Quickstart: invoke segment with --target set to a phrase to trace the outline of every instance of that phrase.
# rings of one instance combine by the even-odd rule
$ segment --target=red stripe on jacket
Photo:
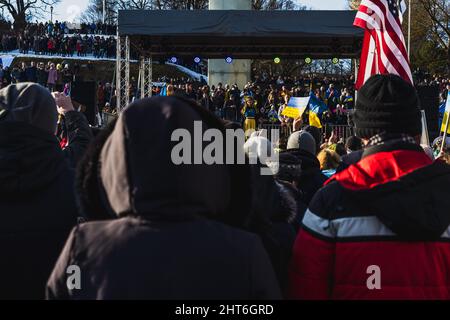
[[[384,238],[381,234],[369,235],[365,238],[355,238],[339,239],[327,236],[321,236],[304,227],[298,235],[294,247],[289,273],[290,280],[288,292],[288,297],[292,299],[309,299],[313,300],[334,299],[450,299],[450,238],[436,241],[401,241],[394,238]],[[385,183],[394,181],[414,171],[432,164],[431,160],[424,152],[405,150],[398,150],[391,152],[381,152],[365,157],[361,161],[329,180],[326,184],[336,181],[346,189],[351,191],[366,190]],[[323,212],[314,213],[326,220],[330,211],[334,210],[333,204],[327,204],[327,192],[337,190],[331,186],[321,189],[311,203],[311,207],[324,208]],[[381,289],[369,289],[367,282],[371,274],[367,269],[373,265],[380,267]]]
[[[377,153],[366,157],[356,164],[352,165],[347,169],[337,174],[328,180],[325,185],[337,180],[345,189],[356,190],[369,189],[381,184],[397,180],[397,179],[422,167],[432,164],[432,160],[423,152],[407,150],[398,150],[394,151]]]
[[[448,272],[450,268],[450,242],[418,242],[414,243],[390,241],[353,242],[328,242],[315,237],[307,231],[301,230],[294,246],[294,257],[291,263],[289,274],[290,281],[288,295],[289,299],[315,300],[338,299],[352,300],[356,299],[369,300],[373,299],[390,300],[406,299],[419,300],[450,300],[450,276]],[[372,265],[380,266],[381,289],[370,290],[367,285],[367,281],[371,274],[367,272],[367,268]]]

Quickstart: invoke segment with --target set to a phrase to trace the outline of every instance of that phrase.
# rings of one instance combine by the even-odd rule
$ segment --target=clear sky
[[[53,16],[54,20],[67,21],[78,21],[79,16],[86,8],[90,0],[62,0],[59,4],[55,6]],[[340,10],[347,9],[346,0],[297,0],[297,3],[304,5],[313,9],[322,10]]]
[[[322,10],[343,10],[348,8],[347,1],[345,0],[298,0],[297,3],[299,3],[303,5],[305,5],[313,9]]]

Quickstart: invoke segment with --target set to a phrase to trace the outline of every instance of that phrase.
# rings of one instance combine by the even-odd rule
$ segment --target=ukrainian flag
[[[320,119],[318,115],[310,110],[309,115],[309,122],[310,126],[313,126],[318,128],[321,129],[322,127]]]
[[[443,118],[441,126],[441,132],[445,132],[445,129],[447,124],[447,120],[450,114],[450,93],[449,91],[447,98],[444,109],[441,105],[439,112],[443,111]],[[447,134],[450,134],[450,124],[449,127],[447,131]]]
[[[316,97],[313,92],[310,93],[309,108],[309,121],[311,126],[314,126],[318,128],[322,128],[320,117],[324,111],[325,112],[328,108],[327,105]]]

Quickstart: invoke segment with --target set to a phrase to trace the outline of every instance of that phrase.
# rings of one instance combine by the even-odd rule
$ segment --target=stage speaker
[[[439,120],[439,90],[438,86],[417,86],[416,88],[418,93],[420,104],[420,108],[425,111],[427,121],[427,125],[431,142],[433,141],[433,139],[439,136],[439,130],[438,126]]]
[[[71,98],[85,107],[84,113],[90,125],[96,125],[96,108],[97,110],[96,101],[96,82],[92,81],[74,81],[71,86]]]

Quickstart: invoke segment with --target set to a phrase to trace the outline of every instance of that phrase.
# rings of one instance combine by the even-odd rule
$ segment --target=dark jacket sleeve
[[[66,271],[68,266],[72,265],[72,252],[75,240],[78,227],[75,227],[71,232],[62,251],[50,276],[47,283],[46,290],[46,300],[68,300],[70,296],[68,287],[66,283],[67,279],[67,275]]]
[[[311,202],[310,207],[305,214],[301,229],[294,244],[293,253],[289,270],[289,289],[287,295],[289,299],[298,300],[326,300],[331,298],[331,286],[333,282],[335,251],[335,235],[329,224],[326,214],[326,197],[324,197],[324,189],[320,189]]]
[[[343,171],[349,167],[349,164],[345,163],[347,162],[341,161],[338,166],[336,170],[336,173],[339,173]]]
[[[267,253],[258,237],[255,237],[250,255],[251,259],[251,266],[250,270],[251,276],[252,295],[251,299],[262,300],[278,300],[282,299],[281,291],[274,271]]]
[[[75,111],[70,111],[65,114],[65,120],[68,137],[68,143],[67,147],[63,150],[66,158],[69,162],[72,167],[76,167],[76,165],[83,155],[87,148],[87,147],[93,136],[87,120],[83,114],[79,112]]]

